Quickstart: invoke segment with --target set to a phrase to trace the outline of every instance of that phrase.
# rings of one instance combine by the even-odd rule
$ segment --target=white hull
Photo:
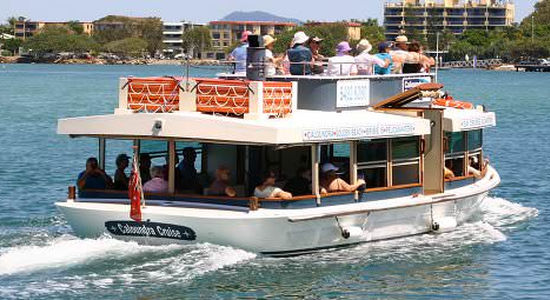
[[[196,240],[190,241],[152,237],[144,237],[113,235],[117,238],[135,240],[145,243],[189,243],[204,242],[237,247],[250,251],[274,255],[287,255],[372,241],[402,237],[433,231],[433,223],[438,223],[440,231],[451,230],[467,221],[476,211],[488,192],[499,184],[500,178],[498,173],[490,167],[485,177],[473,184],[447,191],[443,194],[428,196],[406,197],[350,204],[301,209],[260,209],[256,211],[243,210],[227,210],[207,208],[187,207],[173,206],[168,201],[164,205],[150,205],[143,209],[143,220],[152,222],[183,226],[190,228],[196,233]],[[129,221],[129,206],[122,204],[66,201],[56,203],[77,235],[84,237],[94,237],[106,233],[105,221]],[[346,238],[342,231],[350,232],[350,236]]]

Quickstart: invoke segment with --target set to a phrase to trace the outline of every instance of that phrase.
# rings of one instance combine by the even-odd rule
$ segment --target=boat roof
[[[58,133],[73,136],[99,136],[117,138],[172,138],[197,141],[239,144],[271,144],[275,145],[290,144],[306,144],[327,142],[389,138],[430,134],[430,122],[419,117],[405,116],[382,112],[362,110],[331,112],[304,110],[298,110],[288,117],[276,119],[263,119],[255,120],[227,117],[221,117],[197,112],[151,113],[117,113],[109,115],[105,115],[60,119],[58,123]]]
[[[475,109],[467,109],[445,108],[443,118],[444,116],[443,127],[444,131],[451,132],[456,132],[476,130],[496,126],[496,117],[494,112],[486,112],[481,110]]]

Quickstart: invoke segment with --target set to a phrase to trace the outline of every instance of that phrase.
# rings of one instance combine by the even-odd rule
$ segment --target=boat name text
[[[152,222],[140,222],[142,223],[131,221],[107,221],[105,224],[106,230],[115,235],[128,236],[155,237],[172,239],[185,240],[196,240],[196,233],[190,228],[183,226]]]
[[[309,141],[340,140],[358,138],[367,138],[384,136],[403,135],[410,135],[415,133],[415,125],[411,123],[406,123],[402,124],[383,124],[359,127],[339,128],[330,128],[306,130],[303,131],[303,141]]]

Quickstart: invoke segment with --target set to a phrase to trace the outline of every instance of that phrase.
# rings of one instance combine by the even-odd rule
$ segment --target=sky
[[[0,23],[4,23],[10,16],[24,16],[31,19],[45,21],[65,21],[69,20],[92,21],[109,14],[136,16],[155,16],[160,17],[165,21],[178,21],[185,20],[197,22],[206,22],[219,19],[236,10],[243,11],[261,10],[285,17],[297,18],[304,21],[309,20],[331,21],[347,19],[358,19],[377,18],[382,22],[383,6],[384,0],[348,0],[344,2],[321,0],[314,1],[286,0],[269,1],[263,0],[120,0],[0,0]],[[516,0],[516,21],[520,22],[523,18],[531,12],[537,0]]]

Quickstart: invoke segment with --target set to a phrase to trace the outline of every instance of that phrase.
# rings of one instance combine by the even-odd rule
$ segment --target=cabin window
[[[366,182],[367,188],[375,188],[388,186],[387,181],[387,140],[362,141],[358,142],[357,147],[357,160],[359,177],[363,176]]]
[[[334,144],[321,146],[321,164],[329,162],[333,164],[339,168],[340,178],[344,179],[345,181],[349,182],[350,178],[349,174],[350,152],[350,143],[338,143]]]
[[[471,151],[478,150],[482,148],[483,141],[482,130],[477,130],[473,131],[469,131],[467,134],[468,146],[468,150]]]
[[[465,153],[466,149],[465,134],[464,132],[445,132],[445,167],[453,172],[455,177],[460,177],[465,176]]]
[[[420,155],[419,138],[417,137],[393,139],[391,141],[392,184],[393,186],[420,183]]]

